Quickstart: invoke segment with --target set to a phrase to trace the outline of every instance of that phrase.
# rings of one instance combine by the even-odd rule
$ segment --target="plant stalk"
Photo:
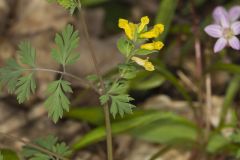
[[[107,145],[107,156],[108,160],[113,160],[113,154],[112,139],[112,132],[111,125],[110,121],[111,123],[110,119],[109,106],[107,102],[103,107],[104,109],[105,125],[106,129]]]
[[[80,5],[78,8],[78,9],[80,13],[80,20],[82,24],[83,30],[90,52],[92,58],[95,71],[99,79],[100,83],[100,95],[102,95],[105,93],[105,89],[104,82],[100,73],[98,66],[96,55],[91,43],[89,34],[85,18],[84,13]],[[105,122],[106,132],[107,150],[107,159],[109,160],[113,160],[113,155],[112,138],[112,132],[111,125],[109,108],[109,104],[107,103],[103,106],[104,112]]]
[[[56,70],[43,68],[35,68],[31,69],[22,69],[25,71],[37,71],[48,72],[57,73],[62,75],[67,76],[76,80],[78,80],[78,81],[82,87],[88,88],[92,88],[97,94],[100,94],[98,88],[97,88],[90,82],[80,77],[74,75],[70,73],[64,71],[64,72]]]

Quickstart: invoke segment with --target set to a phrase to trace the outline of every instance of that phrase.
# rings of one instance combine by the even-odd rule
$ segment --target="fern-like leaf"
[[[48,87],[48,94],[51,94],[45,102],[45,105],[48,111],[49,118],[50,117],[51,117],[55,123],[60,119],[58,118],[62,118],[64,110],[65,111],[69,111],[69,108],[70,102],[66,96],[65,93],[72,93],[72,90],[69,82],[63,80],[59,80],[51,83]]]
[[[33,73],[32,73],[27,76],[19,78],[19,79],[16,85],[17,87],[16,92],[18,101],[20,104],[24,102],[24,101],[30,97],[31,93],[35,93],[36,87],[36,83],[33,77]]]
[[[17,82],[23,71],[23,68],[18,64],[17,63],[14,59],[9,59],[6,63],[6,65],[2,68],[0,70],[0,82],[2,86],[5,86],[5,84],[7,88],[10,93],[14,93],[14,90],[15,92]]]
[[[99,98],[102,105],[107,104],[105,103],[111,102],[111,104],[110,111],[114,118],[115,118],[118,113],[122,118],[125,114],[130,114],[132,113],[132,109],[136,107],[129,102],[135,100],[127,94],[125,94],[126,90],[126,85],[125,85],[122,83],[117,82],[119,83],[114,83],[108,91],[107,94],[103,95]]]
[[[53,49],[51,53],[52,57],[58,62],[63,65],[71,64],[75,63],[78,59],[79,58],[79,54],[74,51],[77,47],[79,42],[79,39],[78,32],[74,30],[72,25],[67,25],[67,26],[61,34],[56,34],[55,38],[55,42],[57,46],[57,48]]]
[[[49,151],[57,154],[63,157],[69,156],[71,153],[71,152],[68,146],[63,142],[58,142],[58,138],[57,138],[53,136],[49,136],[45,138],[40,138],[34,141],[33,143]],[[58,160],[58,158],[47,154],[40,151],[27,145],[23,147],[23,149],[22,153],[24,157],[29,159],[32,160]]]
[[[20,58],[20,59],[22,63],[34,68],[35,67],[36,51],[31,45],[30,42],[29,42],[23,41],[25,42],[21,42],[19,46]]]
[[[135,99],[131,98],[128,94],[120,94],[122,95],[111,96],[111,106],[110,111],[114,118],[115,118],[118,113],[122,118],[124,115],[125,114],[132,114],[132,109],[136,107],[130,103],[130,102]]]

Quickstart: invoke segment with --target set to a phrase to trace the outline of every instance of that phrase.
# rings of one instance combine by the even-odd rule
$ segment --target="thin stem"
[[[33,143],[27,141],[23,139],[21,139],[17,137],[10,135],[9,134],[0,132],[0,136],[3,137],[7,138],[8,139],[13,141],[17,141],[22,143],[28,146],[38,150],[42,152],[47,154],[48,155],[55,157],[62,160],[71,160],[60,155],[50,151],[40,146]]]
[[[36,71],[51,72],[56,73],[70,77],[79,81],[81,85],[82,86],[86,88],[87,88],[91,87],[96,93],[100,94],[98,88],[97,88],[90,82],[82,78],[69,73],[64,71],[64,72],[56,70],[43,68],[35,68],[31,69],[23,69],[26,71]]]
[[[198,100],[200,105],[204,104],[203,103],[203,95],[201,79],[202,75],[202,55],[200,39],[199,24],[199,18],[196,13],[194,5],[194,0],[191,0],[191,11],[193,19],[193,30],[195,41],[194,46],[195,50],[196,66],[196,78],[199,83],[198,84],[198,88],[199,88],[197,93],[198,95]],[[200,126],[202,126],[204,120],[202,116],[198,116],[198,121]],[[200,108],[202,109],[198,111],[202,112],[201,113],[197,115],[202,115],[204,112],[204,108]]]
[[[207,74],[206,77],[206,108],[205,113],[206,111],[205,115],[206,113],[206,127],[207,135],[210,130],[211,124],[211,119],[210,119],[212,107],[212,97],[211,99],[212,95],[211,82],[211,78],[210,74]]]
[[[80,8],[79,7],[80,15],[80,20],[82,24],[83,28],[83,30],[87,43],[88,47],[90,51],[90,53],[93,63],[95,71],[100,81],[101,88],[104,89],[100,92],[103,93],[104,93],[105,87],[104,88],[104,83],[101,75],[100,72],[98,65],[97,58],[96,59],[96,54],[93,48],[92,43],[91,43],[89,34],[86,22],[83,10]]]
[[[206,108],[205,112],[206,116],[206,135],[207,137],[209,133],[211,128],[211,122],[212,106],[212,88],[211,75],[209,72],[206,76],[205,80],[206,90]],[[206,51],[205,52],[205,56],[206,66],[209,66],[211,62],[211,53],[210,53]]]
[[[113,160],[113,154],[112,139],[112,132],[110,120],[109,106],[107,102],[103,107],[104,108],[105,122],[106,129],[107,145],[107,154],[108,160]]]
[[[167,152],[170,148],[170,146],[166,146],[161,148],[160,149],[160,150],[155,153],[155,154],[151,156],[149,160],[155,160],[161,156],[163,154]]]
[[[101,88],[100,93],[100,95],[103,95],[105,91],[105,89],[104,82],[99,70],[97,60],[96,55],[93,48],[91,43],[89,34],[85,18],[84,13],[80,5],[78,8],[78,9],[80,13],[80,20],[82,24],[83,28],[83,31],[85,35],[89,50],[90,50],[90,54],[92,58],[95,71],[99,79]],[[108,160],[113,160],[113,155],[112,138],[111,122],[110,119],[109,106],[107,102],[103,107],[104,111],[105,122],[106,130],[107,148],[107,156]]]

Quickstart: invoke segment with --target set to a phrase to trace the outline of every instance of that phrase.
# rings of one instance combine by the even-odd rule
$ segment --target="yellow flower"
[[[145,16],[141,18],[141,22],[138,29],[138,33],[139,33],[144,29],[147,24],[149,24],[149,20],[148,16]]]
[[[130,40],[133,40],[134,38],[135,31],[136,29],[136,25],[132,23],[129,23],[128,20],[123,19],[119,19],[119,23],[118,24],[119,28],[120,28],[124,29],[125,33]]]
[[[159,50],[165,45],[161,42],[159,41],[155,41],[157,42],[148,43],[141,45],[141,49],[152,50]]]
[[[153,28],[153,29],[140,35],[140,38],[157,38],[164,30],[164,25],[160,24],[156,24]]]
[[[150,58],[145,59],[145,60],[138,57],[132,57],[131,60],[132,60],[139,65],[144,67],[146,69],[144,70],[150,71],[154,71],[155,69],[152,63],[147,60]]]

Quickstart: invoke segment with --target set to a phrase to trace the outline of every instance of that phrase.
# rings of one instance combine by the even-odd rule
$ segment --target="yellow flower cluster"
[[[147,25],[148,25],[150,21],[148,17],[146,16],[145,16],[141,18],[141,22],[139,24],[135,24],[125,19],[119,19],[119,23],[118,24],[119,28],[123,29],[128,39],[134,42],[135,42],[139,39],[146,39],[157,38],[164,30],[164,25],[162,24],[157,24],[150,30],[146,31],[147,29]],[[142,44],[140,47],[142,49],[153,51],[154,50],[161,50],[164,45],[161,41],[154,41],[151,43]],[[131,59],[139,65],[144,67],[145,69],[149,71],[153,71],[154,69],[154,67],[151,62],[148,61],[148,58],[146,59],[145,60],[137,57],[132,57]]]
[[[136,40],[138,38],[146,39],[155,38],[159,37],[159,36],[164,30],[164,25],[162,24],[158,24],[154,25],[154,27],[150,30],[146,32],[143,32],[145,28],[146,28],[149,23],[150,22],[148,17],[146,16],[141,18],[141,23],[139,24],[135,24],[125,19],[119,19],[119,23],[118,24],[119,28],[123,29],[124,30],[127,37],[131,40]]]

